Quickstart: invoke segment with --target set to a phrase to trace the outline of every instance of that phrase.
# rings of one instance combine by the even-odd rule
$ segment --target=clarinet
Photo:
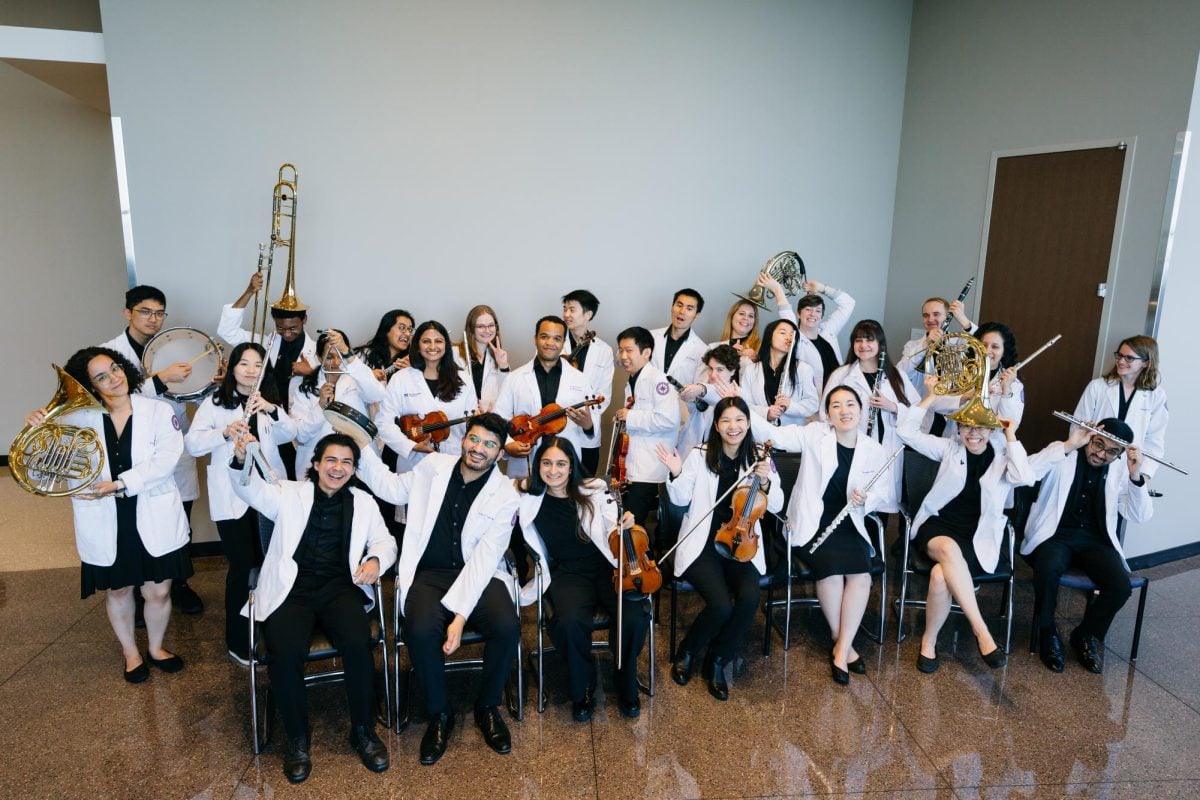
[[[872,387],[872,397],[879,397],[882,384],[885,374],[886,351],[881,349],[879,354],[878,369]],[[869,411],[866,432],[868,438],[872,437],[878,420],[880,409],[876,406],[872,406]]]
[[[686,387],[677,380],[669,375],[666,375],[666,379],[677,391],[682,392]],[[695,403],[697,411],[703,413],[709,406],[708,402],[703,399],[702,397],[696,399]]]

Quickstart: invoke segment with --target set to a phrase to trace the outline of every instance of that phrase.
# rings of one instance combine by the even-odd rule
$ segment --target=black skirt
[[[837,575],[850,575],[870,572],[872,563],[871,559],[870,548],[848,516],[821,545],[814,553],[810,551],[812,541],[797,549],[797,556],[809,566],[817,580]]]
[[[178,549],[158,557],[151,556],[145,548],[137,529],[136,518],[136,497],[116,498],[117,512],[117,550],[115,562],[110,567],[81,563],[81,599],[89,597],[98,590],[117,589],[129,586],[139,586],[144,583],[186,579],[194,574],[187,543]]]
[[[982,568],[974,549],[973,541],[975,533],[975,528],[968,529],[950,524],[936,516],[927,520],[922,525],[913,543],[920,553],[932,561],[928,554],[927,545],[932,538],[939,536],[948,537],[957,543],[970,570],[970,574],[974,577],[990,574]]]

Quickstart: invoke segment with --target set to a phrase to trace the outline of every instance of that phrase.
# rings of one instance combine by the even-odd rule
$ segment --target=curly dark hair
[[[996,333],[1001,336],[1004,348],[1004,352],[999,364],[993,365],[993,373],[1007,368],[1017,363],[1020,358],[1014,333],[1007,325],[997,322],[985,322],[979,326],[972,336],[981,341],[983,336],[987,333]]]
[[[391,356],[388,334],[399,318],[403,317],[409,321],[410,325],[415,325],[415,318],[407,311],[403,309],[393,309],[383,315],[375,333],[368,344],[358,349],[372,369],[386,369],[394,360]]]
[[[64,368],[69,375],[94,394],[94,386],[88,371],[88,364],[95,358],[101,356],[109,357],[125,374],[129,389],[131,394],[137,391],[145,381],[145,377],[140,368],[119,352],[106,347],[94,346],[80,349],[69,358]]]

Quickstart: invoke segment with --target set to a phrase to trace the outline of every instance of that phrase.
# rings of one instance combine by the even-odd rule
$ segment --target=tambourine
[[[159,370],[165,369],[176,363],[188,363],[192,368],[190,375],[181,382],[167,384],[167,390],[162,393],[164,397],[179,402],[199,401],[217,389],[214,379],[221,369],[222,348],[214,339],[198,329],[187,327],[173,327],[161,331],[148,341],[143,352],[142,363],[143,370],[148,380]]]
[[[368,416],[360,412],[351,406],[337,401],[332,401],[324,409],[324,414],[334,431],[350,436],[359,445],[360,449],[368,447],[378,432],[377,427]]]

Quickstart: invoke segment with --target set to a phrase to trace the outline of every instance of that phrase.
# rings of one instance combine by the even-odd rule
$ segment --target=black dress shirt
[[[460,570],[465,563],[462,547],[462,530],[472,505],[489,479],[492,470],[467,484],[464,480],[460,466],[456,465],[452,471],[441,506],[426,547],[418,565],[418,569]]]

